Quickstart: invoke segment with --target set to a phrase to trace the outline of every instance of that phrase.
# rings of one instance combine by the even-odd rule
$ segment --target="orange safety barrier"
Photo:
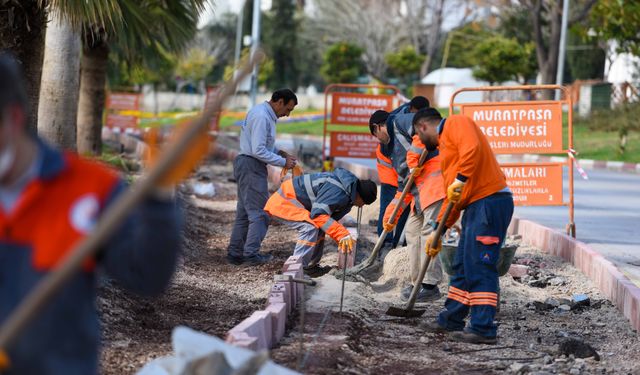
[[[325,90],[324,126],[323,135],[323,160],[327,160],[327,157],[342,157],[376,159],[375,151],[379,141],[369,133],[368,128],[368,121],[372,113],[377,110],[381,109],[391,112],[397,105],[400,90],[394,85],[341,84],[330,84]],[[355,131],[351,132],[345,131],[333,131],[328,127],[332,125],[340,125],[352,127]],[[381,90],[383,94],[362,93],[361,90]],[[332,109],[329,117],[328,104],[329,96],[331,96]],[[327,133],[330,137],[330,149],[327,150]],[[367,131],[362,131],[366,125]]]
[[[467,115],[477,124],[488,139],[495,154],[568,154],[567,161],[558,163],[505,163],[501,165],[509,186],[514,196],[514,204],[524,206],[556,206],[567,205],[569,209],[569,222],[566,227],[567,234],[575,237],[573,163],[574,154],[573,135],[573,109],[570,88],[558,85],[529,85],[525,86],[504,86],[463,88],[455,91],[450,100],[449,114],[454,114],[454,107],[458,107],[461,114]],[[523,90],[521,91],[560,90],[565,99],[555,101],[547,100],[539,100],[504,102],[455,103],[456,96],[462,92],[479,91],[486,92]],[[563,197],[563,166],[567,166],[569,175],[569,199],[566,203]],[[567,147],[564,147],[563,114],[562,110],[565,105],[568,109]]]

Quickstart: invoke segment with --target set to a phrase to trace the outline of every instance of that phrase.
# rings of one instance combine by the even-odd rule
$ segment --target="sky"
[[[215,18],[216,15],[220,15],[229,12],[238,13],[246,1],[242,0],[216,0],[214,1],[209,1],[207,8],[204,14],[200,17],[199,26],[202,27]],[[261,0],[261,7],[264,11],[270,9],[272,0]],[[215,6],[211,4],[215,2]]]

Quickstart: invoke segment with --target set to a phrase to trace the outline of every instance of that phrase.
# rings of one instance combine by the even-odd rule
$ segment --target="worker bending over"
[[[392,117],[385,111],[380,110],[373,113],[369,120],[371,134],[378,138],[380,143],[392,151],[389,157],[398,176],[398,187],[394,198],[387,207],[383,219],[383,226],[387,232],[391,232],[398,222],[398,218],[414,199],[418,198],[412,206],[405,230],[407,245],[411,261],[411,285],[405,286],[401,292],[402,299],[408,300],[414,285],[420,281],[418,280],[420,267],[419,262],[423,250],[421,234],[425,231],[423,223],[424,211],[427,207],[422,205],[419,199],[420,195],[417,186],[413,186],[402,202],[399,201],[406,182],[411,174],[407,162],[407,154],[411,149],[415,153],[421,153],[422,149],[411,145],[413,132],[412,121],[415,113],[399,113]],[[416,300],[420,302],[426,302],[434,300],[440,297],[440,292],[437,286],[443,276],[440,261],[436,260],[433,265],[428,269],[423,283]],[[400,206],[394,222],[390,222],[391,215],[396,206]],[[427,161],[437,156],[437,150],[428,154]],[[438,196],[433,202],[429,199],[430,204],[439,202],[442,197]],[[419,173],[421,169],[414,169],[415,174]],[[427,213],[437,209],[433,206]]]
[[[52,148],[27,130],[28,105],[24,82],[16,62],[8,55],[0,55],[0,234],[0,324],[4,323],[10,315],[41,280],[57,267],[75,245],[90,235],[99,217],[126,189],[126,184],[112,171],[101,165],[81,159],[77,155]],[[172,181],[163,181],[168,185],[155,189],[154,194],[136,207],[105,244],[97,256],[87,260],[84,265],[38,313],[21,335],[7,348],[8,360],[0,351],[0,373],[5,374],[35,375],[58,374],[81,375],[98,373],[98,347],[100,340],[99,322],[95,304],[96,297],[97,271],[103,271],[128,290],[147,295],[158,294],[168,285],[175,267],[180,242],[179,217],[170,193]],[[1,368],[8,363],[8,373]]]
[[[354,242],[348,230],[337,221],[349,213],[353,205],[360,207],[371,204],[376,200],[377,190],[376,184],[369,180],[360,180],[350,172],[341,168],[337,168],[332,172],[325,172],[313,174],[307,174],[284,181],[278,191],[269,198],[264,210],[271,215],[283,220],[288,226],[297,229],[299,237],[294,250],[294,255],[302,257],[305,270],[309,275],[317,275],[320,271],[319,262],[323,254],[325,233],[337,242],[339,249],[343,252],[350,252]]]
[[[449,290],[444,309],[435,321],[426,325],[432,331],[449,332],[454,340],[472,343],[496,344],[497,328],[494,322],[498,297],[498,279],[497,264],[501,247],[514,210],[513,199],[505,178],[486,138],[478,126],[468,116],[455,115],[443,120],[437,110],[431,108],[417,113],[414,119],[414,129],[427,150],[439,149],[442,162],[442,171],[447,192],[444,206],[450,202],[456,203],[445,225],[448,229],[454,224],[464,209],[460,240],[454,261]],[[427,239],[426,250],[429,256],[436,256],[442,246],[441,241],[434,245],[434,233]],[[470,313],[470,323],[465,327],[465,318]],[[438,216],[438,220],[442,219],[444,207]]]
[[[398,186],[398,177],[396,172],[393,167],[392,162],[389,156],[392,150],[384,145],[380,143],[376,149],[377,169],[380,185],[380,206],[377,229],[378,236],[380,236],[383,230],[383,221],[385,210],[394,197]],[[414,113],[421,109],[429,107],[429,101],[423,96],[415,96],[411,100],[392,111],[389,116],[392,120],[396,114],[403,113]],[[408,217],[410,211],[405,211],[399,217],[397,226],[386,236],[384,246],[388,248],[395,248],[400,241],[401,235]]]

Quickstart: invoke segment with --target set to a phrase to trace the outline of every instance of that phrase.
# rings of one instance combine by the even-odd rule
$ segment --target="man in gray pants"
[[[276,124],[277,118],[289,115],[298,102],[295,93],[289,89],[280,89],[273,93],[270,101],[266,101],[253,107],[248,113],[242,127],[240,138],[240,153],[234,162],[234,176],[237,182],[237,208],[235,222],[230,241],[227,258],[228,262],[235,265],[245,263],[251,265],[263,264],[271,260],[272,256],[268,254],[263,254],[259,252],[262,241],[266,235],[269,223],[269,215],[263,210],[268,198],[267,164],[288,168],[293,168],[296,164],[296,158],[275,147]]]

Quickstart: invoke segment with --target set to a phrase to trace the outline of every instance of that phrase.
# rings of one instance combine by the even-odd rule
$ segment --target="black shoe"
[[[415,301],[419,303],[429,302],[437,300],[442,296],[437,285],[422,284],[421,288]]]
[[[472,332],[464,331],[459,331],[451,333],[451,338],[456,341],[474,344],[484,344],[493,345],[497,344],[497,337],[495,336],[492,337],[484,336]]]
[[[434,333],[445,333],[454,332],[456,331],[451,331],[440,325],[437,320],[433,320],[428,322],[420,324],[420,327],[429,332]]]
[[[254,255],[247,257],[244,258],[244,263],[250,266],[260,265],[265,264],[269,262],[274,258],[271,254],[261,254],[259,253]]]
[[[331,268],[330,266],[321,266],[317,264],[312,266],[303,268],[304,273],[308,276],[312,278],[315,278],[320,277],[330,272]]]
[[[240,265],[244,262],[244,258],[240,256],[240,257],[229,254],[226,257],[227,263],[234,265]]]

